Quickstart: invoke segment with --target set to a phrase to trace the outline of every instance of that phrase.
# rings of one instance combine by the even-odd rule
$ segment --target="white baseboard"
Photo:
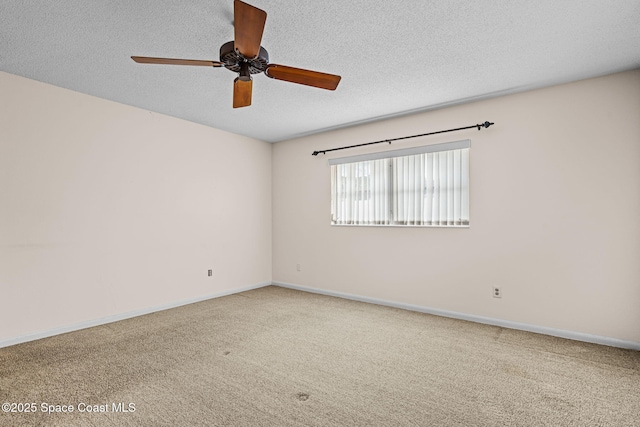
[[[115,315],[64,326],[22,336],[0,340],[0,348],[96,326],[101,325],[194,303],[272,285],[303,291],[387,306],[419,312],[508,328],[598,344],[636,350],[640,350],[640,342],[630,341],[595,335],[528,324],[452,311],[397,302],[304,286],[281,282],[264,282],[258,284],[232,289],[209,295]]]
[[[136,310],[130,312],[112,315],[101,318],[55,328],[48,330],[8,339],[0,340],[0,348],[48,337],[110,323],[177,307],[246,291],[271,285],[271,282],[265,282],[224,291],[191,299],[174,302],[153,307]]]
[[[452,318],[497,326],[569,339],[628,349],[640,350],[640,342],[630,341],[613,338],[547,327],[528,324],[458,312],[391,301],[351,294],[315,288],[288,283],[278,282],[272,282],[273,285],[297,290],[359,301],[398,308]]]

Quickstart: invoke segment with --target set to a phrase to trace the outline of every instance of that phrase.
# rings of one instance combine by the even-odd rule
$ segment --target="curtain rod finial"
[[[481,130],[482,127],[487,128],[495,123],[491,122],[485,121],[485,122],[481,124],[476,124],[478,131]]]

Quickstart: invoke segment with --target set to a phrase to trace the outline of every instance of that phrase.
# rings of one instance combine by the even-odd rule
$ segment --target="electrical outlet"
[[[299,273],[301,270],[301,264],[297,263],[299,264],[296,264],[296,269]]]
[[[208,276],[211,277],[212,275],[213,270],[211,269],[209,269],[208,272]]]
[[[495,286],[491,289],[493,289],[493,297],[496,298],[501,298],[502,296],[502,291],[501,287],[495,287]]]

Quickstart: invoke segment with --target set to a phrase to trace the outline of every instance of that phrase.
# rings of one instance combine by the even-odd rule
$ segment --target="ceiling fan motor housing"
[[[224,63],[225,68],[237,73],[240,73],[243,69],[243,64],[245,64],[244,69],[248,68],[250,74],[256,74],[264,72],[268,65],[269,61],[268,52],[261,46],[258,56],[254,58],[247,58],[235,50],[234,41],[229,41],[221,46],[220,51],[220,62]]]

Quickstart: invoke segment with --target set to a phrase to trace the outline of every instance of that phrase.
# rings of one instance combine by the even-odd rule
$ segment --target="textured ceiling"
[[[0,6],[0,70],[81,92],[271,142],[378,119],[640,67],[640,0],[486,0],[466,1],[308,0],[246,0],[268,13],[262,44],[269,51],[270,62],[341,75],[343,79],[335,92],[274,80],[262,75],[254,76],[252,107],[232,109],[232,88],[235,75],[226,69],[135,64],[130,55],[219,60],[219,46],[233,39],[233,0],[57,0],[0,1]]]

